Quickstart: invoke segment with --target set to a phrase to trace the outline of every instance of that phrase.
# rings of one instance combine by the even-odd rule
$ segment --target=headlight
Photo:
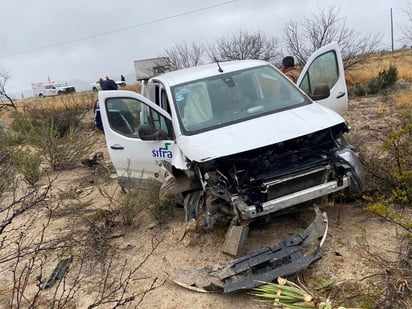
[[[338,160],[338,161],[343,162],[348,165],[349,170],[350,168],[352,179],[356,186],[357,191],[360,192],[365,188],[365,178],[362,164],[361,163],[357,154],[350,149],[348,148],[341,148],[336,151],[335,154]]]

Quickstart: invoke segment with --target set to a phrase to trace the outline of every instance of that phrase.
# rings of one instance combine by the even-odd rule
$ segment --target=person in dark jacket
[[[114,81],[107,76],[106,76],[104,80],[100,78],[99,83],[101,87],[102,90],[118,90],[118,87],[115,81]],[[100,113],[99,104],[98,100],[96,100],[94,106],[94,119],[96,127],[104,132],[103,126]]]
[[[118,90],[118,87],[115,81],[114,81],[107,76],[106,76],[104,80],[102,81],[101,86],[102,90]]]

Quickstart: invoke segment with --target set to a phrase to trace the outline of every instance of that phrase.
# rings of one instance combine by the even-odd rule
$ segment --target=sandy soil
[[[180,241],[184,215],[182,211],[176,209],[168,221],[162,225],[157,224],[148,213],[141,213],[135,223],[135,227],[130,229],[116,229],[114,234],[121,235],[110,242],[118,254],[114,268],[116,274],[120,274],[121,267],[126,260],[127,269],[132,269],[142,264],[134,275],[127,290],[127,294],[148,292],[138,296],[135,301],[126,304],[125,308],[215,308],[268,308],[268,305],[258,303],[257,299],[249,293],[244,292],[231,295],[199,293],[185,289],[168,280],[163,267],[165,257],[173,266],[185,268],[199,268],[209,264],[216,264],[232,259],[221,252],[225,231],[220,229],[210,233],[192,233],[191,237]],[[388,259],[394,259],[398,244],[396,240],[400,232],[395,226],[365,212],[362,203],[355,201],[351,203],[337,203],[324,209],[328,213],[329,223],[329,232],[322,250],[323,258],[298,275],[308,282],[332,281],[339,286],[353,281],[352,288],[359,291],[367,279],[382,272],[382,267],[371,256],[378,255]],[[102,151],[105,159],[99,163],[102,167],[94,168],[80,167],[74,170],[60,172],[57,176],[52,193],[52,199],[62,200],[61,207],[69,207],[71,201],[67,197],[74,193],[79,201],[88,205],[90,209],[109,209],[107,199],[102,197],[98,190],[103,184],[103,175],[112,175],[114,171],[105,147],[104,136],[100,135],[94,151]],[[388,127],[387,117],[391,112],[391,107],[377,98],[365,98],[351,101],[349,111],[346,117],[351,125],[354,138],[362,140],[362,145],[367,149],[377,148],[378,140],[375,134],[384,134]],[[313,212],[306,211],[301,214],[280,216],[271,221],[251,229],[246,248],[247,253],[265,246],[273,246],[293,232],[305,227],[310,221]],[[85,308],[93,302],[99,278],[90,274],[82,280],[83,289],[75,297],[76,308]],[[81,224],[79,218],[72,214],[65,218],[60,217],[54,219],[53,233],[60,233],[70,232],[72,227]],[[118,190],[116,179],[113,178],[103,186],[111,192]],[[52,270],[58,260],[56,256],[50,258],[46,272]],[[7,281],[4,277],[0,279],[0,287],[4,287]],[[114,304],[99,307],[97,308],[110,308]],[[153,244],[158,245],[152,253]]]

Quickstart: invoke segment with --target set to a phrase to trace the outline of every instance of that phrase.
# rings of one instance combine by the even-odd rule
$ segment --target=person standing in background
[[[291,80],[295,83],[296,83],[300,74],[300,73],[296,68],[294,62],[294,58],[291,56],[287,56],[283,58],[281,67],[281,71]]]
[[[107,76],[106,76],[104,80],[102,81],[101,86],[102,90],[118,90],[118,87],[115,81],[114,81]]]

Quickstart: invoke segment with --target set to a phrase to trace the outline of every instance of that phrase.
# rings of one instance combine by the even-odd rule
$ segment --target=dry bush
[[[412,89],[409,88],[408,90],[404,91],[398,92],[394,98],[394,102],[399,108],[404,109],[412,109]]]
[[[13,168],[11,164],[10,147],[10,143],[7,135],[0,125],[0,198],[2,193],[6,190],[11,183],[14,175]]]
[[[159,192],[161,183],[155,180],[146,180],[144,185],[142,184],[130,187],[125,191],[116,190],[112,192],[99,188],[101,194],[107,201],[107,209],[113,215],[119,218],[123,226],[135,226],[136,219],[143,210],[147,210],[158,223],[164,223],[171,215],[174,209],[175,201],[173,200],[161,201],[159,197]]]
[[[412,50],[401,50],[393,53],[385,52],[381,52],[371,55],[366,62],[349,70],[345,71],[346,80],[348,87],[354,86],[358,83],[362,84],[371,79],[378,76],[379,72],[391,65],[395,66],[398,70],[398,79],[412,81]]]
[[[12,128],[17,140],[21,140],[36,148],[39,153],[43,154],[46,159],[54,170],[59,170],[72,168],[77,166],[86,155],[88,155],[95,142],[95,137],[83,133],[79,133],[81,120],[87,112],[84,108],[80,108],[75,103],[71,104],[70,100],[71,96],[65,96],[65,103],[63,111],[56,106],[47,108],[37,107],[25,107],[22,112],[16,112],[12,114],[14,120]]]
[[[42,161],[42,157],[38,153],[23,149],[18,149],[12,153],[12,157],[13,155],[13,160],[19,173],[23,175],[24,179],[29,185],[34,186],[40,179],[43,174],[43,172],[40,167]]]

